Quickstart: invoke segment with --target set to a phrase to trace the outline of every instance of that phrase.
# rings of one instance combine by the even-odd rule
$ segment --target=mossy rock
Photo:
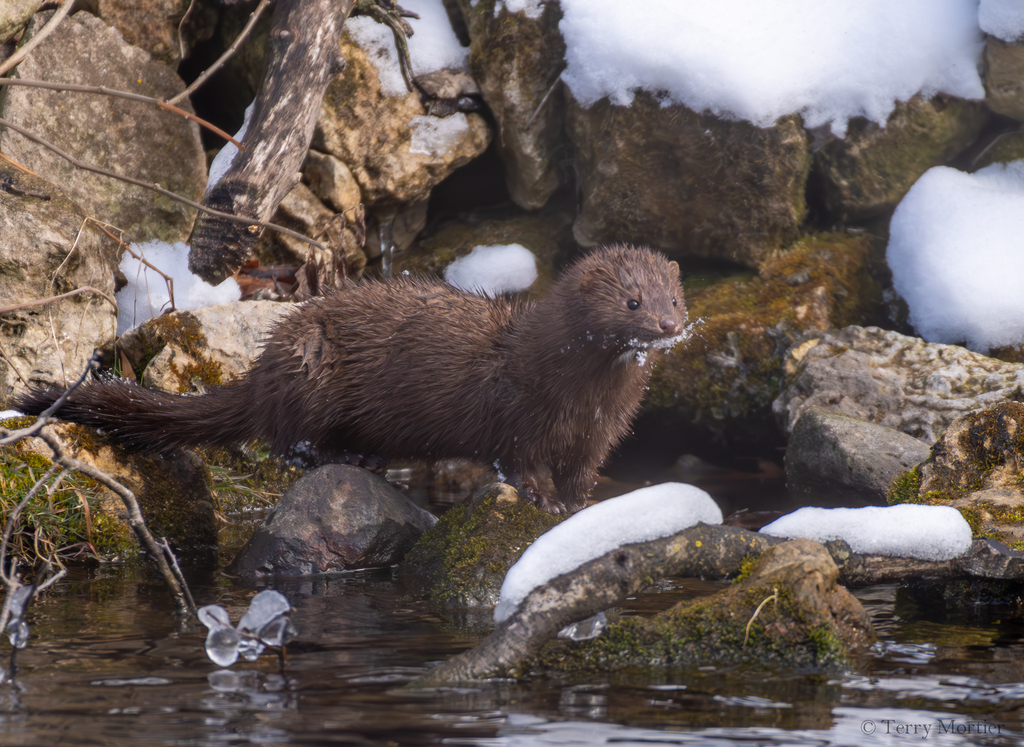
[[[1010,401],[964,415],[953,422],[933,448],[929,459],[896,480],[888,498],[890,503],[904,502],[954,506],[964,515],[976,537],[993,537],[1016,549],[1024,549],[1024,403]]]
[[[757,275],[726,279],[706,286],[685,288],[690,322],[696,322],[692,336],[665,355],[652,377],[647,409],[720,436],[742,434],[742,438],[756,441],[775,438],[776,426],[770,407],[778,394],[787,348],[804,333],[843,326],[864,320],[881,295],[870,269],[880,250],[866,235],[823,234],[804,238],[789,249],[766,261]]]
[[[795,540],[773,547],[752,564],[743,576],[726,589],[707,597],[684,601],[652,618],[630,617],[613,624],[597,639],[577,644],[554,643],[545,650],[539,662],[542,667],[564,670],[642,666],[668,666],[743,663],[839,670],[849,665],[851,656],[867,648],[875,639],[873,628],[863,607],[845,588],[837,584],[838,570],[824,546],[808,540]]]
[[[431,529],[427,530],[406,557],[404,569],[415,573],[425,579],[432,600],[449,606],[464,607],[492,606],[497,603],[505,574],[536,538],[560,522],[564,517],[546,513],[523,499],[511,487],[499,483],[485,487],[467,503],[450,508]]]

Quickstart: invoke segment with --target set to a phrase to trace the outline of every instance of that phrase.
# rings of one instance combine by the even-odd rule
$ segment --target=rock
[[[490,132],[481,115],[458,113],[442,118],[428,116],[418,91],[394,97],[382,91],[379,74],[368,54],[342,32],[341,51],[347,62],[345,71],[334,79],[329,86],[321,108],[312,144],[316,150],[335,156],[350,169],[359,186],[364,204],[377,214],[384,215],[427,198],[431,189],[457,168],[484,152],[490,141]]]
[[[0,179],[15,189],[0,189],[0,305],[4,306],[35,301],[89,287],[96,289],[45,305],[36,305],[5,312],[0,319],[0,410],[5,410],[14,389],[31,384],[70,384],[82,373],[94,349],[112,342],[116,332],[116,313],[114,279],[117,245],[86,220],[86,213],[60,189],[41,178],[26,174],[0,159]]]
[[[562,134],[565,106],[558,80],[564,66],[565,44],[558,29],[561,13],[557,3],[545,4],[539,18],[530,18],[524,12],[510,13],[504,5],[496,14],[482,11],[470,0],[458,0],[464,16],[472,20],[469,26],[471,42],[470,65],[483,97],[496,120],[498,129],[498,151],[506,167],[506,181],[512,200],[525,209],[537,209],[543,206],[559,184],[557,169],[557,151],[564,147]]]
[[[367,259],[362,247],[362,238],[357,231],[356,221],[360,218],[361,212],[357,210],[340,215],[327,207],[306,185],[300,182],[283,198],[272,218],[273,222],[315,239],[334,251],[323,251],[305,242],[275,231],[268,231],[263,234],[257,252],[260,256],[271,255],[274,261],[263,264],[311,263],[332,267],[334,257],[350,271],[354,273],[365,267]]]
[[[1024,365],[1007,363],[952,345],[927,343],[920,339],[873,327],[850,326],[843,329],[808,338],[794,345],[786,355],[784,384],[772,410],[788,433],[807,407],[819,406],[904,432],[929,445],[938,440],[954,420],[962,414],[981,409],[1003,401],[1024,399]]]
[[[845,137],[827,144],[814,155],[815,168],[822,178],[824,203],[830,215],[841,222],[862,221],[893,210],[914,183],[930,168],[947,163],[975,140],[989,116],[981,103],[938,97],[927,99],[916,96],[907,102],[898,102],[883,128],[861,116],[852,120]]]
[[[345,465],[326,465],[311,472],[292,485],[272,512],[230,565],[227,571],[246,577],[307,575],[363,568],[391,566],[399,562],[424,531],[437,523],[434,516],[417,507],[380,477],[364,469]]]
[[[6,0],[0,7],[0,45],[5,44],[22,31],[42,4],[42,0]]]
[[[192,392],[223,384],[247,371],[261,349],[262,340],[282,315],[293,309],[295,305],[264,301],[246,301],[207,307],[191,311],[180,311],[154,318],[122,336],[118,345],[142,377],[138,379],[149,386],[173,392]]]
[[[500,588],[509,567],[516,562],[532,541],[565,518],[547,513],[520,499],[517,492],[507,485],[497,483],[483,488],[463,506],[454,506],[445,513],[434,527],[427,531],[409,554],[403,570],[415,574],[423,581],[432,600],[453,607],[493,607],[500,598]]]
[[[566,131],[576,148],[581,208],[573,231],[580,244],[587,246],[619,241],[652,245],[674,255],[726,260],[755,268],[773,252],[796,239],[806,211],[805,188],[810,165],[807,136],[796,116],[781,117],[773,127],[763,129],[743,121],[727,121],[710,114],[699,114],[679,105],[662,106],[662,102],[648,92],[638,92],[630,107],[614,106],[605,98],[586,110],[569,97]]]
[[[206,162],[197,124],[145,103],[104,96],[15,87],[6,91],[0,106],[0,115],[83,161],[164,188],[190,200],[201,201],[206,181]],[[118,32],[84,11],[66,19],[17,68],[19,77],[115,89],[165,99],[184,89],[183,82],[170,68],[153,61],[145,51],[126,44]],[[51,182],[58,184],[92,216],[127,232],[137,241],[160,239],[171,242],[187,238],[196,211],[140,187],[78,169],[50,151],[11,130],[0,131],[0,151]],[[36,15],[30,28],[34,33],[45,20],[46,14]]]
[[[1016,550],[1024,549],[1024,423],[1024,402],[1008,401],[956,418],[933,448],[931,457],[918,468],[905,475],[892,497],[892,501],[950,505],[958,508],[970,524],[975,535],[998,539]]]
[[[827,549],[811,540],[792,540],[773,547],[760,556],[743,578],[714,595],[684,601],[652,618],[630,617],[612,624],[598,639],[574,645],[567,656],[564,644],[550,647],[542,662],[563,669],[598,666],[603,670],[625,666],[660,666],[726,664],[739,662],[840,670],[848,666],[850,654],[864,650],[876,639],[868,614],[854,596],[837,583],[838,570]],[[755,616],[759,604],[768,601]]]
[[[980,154],[972,165],[972,170],[979,170],[994,163],[1006,164],[1024,159],[1024,131],[1014,130],[1000,135]]]
[[[800,504],[824,507],[841,506],[886,505],[886,496],[893,481],[902,473],[928,458],[930,449],[922,442],[902,432],[820,407],[810,407],[799,417],[790,437],[785,458],[787,490]]]
[[[145,50],[155,59],[168,65],[177,65],[182,59],[182,45],[187,58],[195,44],[212,38],[218,19],[218,12],[208,3],[194,3],[190,0],[95,0],[98,15],[109,25],[117,29],[128,43]],[[183,28],[179,29],[186,13],[188,18]]]
[[[827,329],[861,321],[862,309],[871,307],[879,292],[869,273],[870,258],[876,250],[865,235],[824,234],[801,240],[793,248],[766,261],[757,277],[730,278],[711,284],[686,289],[686,299],[693,330],[691,336],[666,354],[652,376],[646,412],[670,419],[677,434],[694,429],[693,438],[703,446],[710,431],[717,440],[777,442],[777,427],[771,417],[771,405],[777,394],[785,350],[806,331]]]
[[[990,36],[986,42],[984,58],[985,62],[985,71],[984,82],[986,93],[985,104],[994,112],[1024,121],[1024,44],[1009,42]]]
[[[67,454],[106,473],[134,493],[149,530],[157,538],[166,537],[182,563],[189,565],[210,564],[215,563],[218,534],[209,474],[202,460],[192,452],[182,451],[170,457],[129,452],[119,446],[110,444],[95,430],[75,424],[60,423],[48,426],[61,442]],[[96,517],[95,521],[112,521],[121,527],[116,533],[135,544],[134,534],[130,527],[128,513],[121,499],[108,489],[103,488],[102,519]],[[47,458],[52,456],[51,449],[37,437],[29,441],[28,447]],[[110,534],[116,531],[104,526],[104,533]]]
[[[336,157],[310,149],[303,167],[303,176],[313,194],[335,212],[343,212],[350,211],[361,203],[361,195],[358,184],[350,169]]]

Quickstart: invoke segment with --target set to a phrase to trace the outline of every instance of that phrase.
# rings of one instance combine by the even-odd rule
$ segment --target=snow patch
[[[1008,42],[1012,42],[1024,38],[1024,4],[1019,0],[981,0],[979,8],[979,21],[981,29],[987,33]]]
[[[623,545],[649,541],[671,535],[700,522],[719,525],[722,521],[721,509],[706,492],[694,486],[680,483],[666,483],[637,490],[619,497],[603,501],[579,512],[539,537],[509,570],[501,587],[500,600],[494,611],[494,620],[500,623],[512,613],[533,589]]]
[[[132,249],[173,279],[175,309],[180,310],[191,310],[240,300],[241,292],[234,278],[228,278],[215,287],[192,274],[188,267],[188,246],[181,242],[173,244],[155,240],[141,244],[131,244]],[[116,295],[118,306],[117,335],[121,335],[152,317],[161,315],[169,306],[170,297],[165,279],[125,251],[119,267],[129,282]]]
[[[424,154],[434,158],[444,157],[454,147],[460,143],[466,133],[471,129],[466,115],[460,111],[447,117],[442,118],[430,116],[418,115],[413,116],[410,121],[411,130],[410,153]]]
[[[762,528],[761,533],[778,537],[811,539],[820,542],[839,539],[845,540],[856,553],[912,558],[935,561],[949,560],[968,552],[972,543],[972,533],[970,527],[958,510],[952,507],[910,504],[902,504],[886,507],[840,508],[829,509],[809,507],[802,508],[782,517]]]
[[[896,291],[908,302],[911,323],[926,341],[967,345],[970,349],[986,353],[990,348],[1024,343],[1024,262],[1021,255],[1021,238],[1024,234],[1024,160],[1006,165],[994,164],[971,175],[948,167],[933,167],[918,180],[898,206],[891,221],[887,258]]]
[[[469,254],[457,259],[446,267],[444,273],[445,282],[470,293],[492,296],[524,290],[530,287],[537,277],[536,259],[534,254],[520,244],[477,246]]]

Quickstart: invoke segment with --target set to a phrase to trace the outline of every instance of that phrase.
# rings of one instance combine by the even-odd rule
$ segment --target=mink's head
[[[687,315],[677,263],[669,261],[662,255],[646,248],[615,245],[594,250],[570,267],[562,277],[557,288],[567,298],[574,297],[578,308],[574,309],[574,326],[582,325],[581,332],[593,340],[621,351],[671,347],[682,338]]]

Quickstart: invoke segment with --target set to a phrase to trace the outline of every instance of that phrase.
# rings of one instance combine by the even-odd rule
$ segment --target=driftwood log
[[[667,538],[622,547],[595,559],[533,590],[518,609],[476,646],[440,664],[414,686],[428,686],[506,675],[520,670],[561,629],[611,607],[667,576],[723,579],[737,574],[744,559],[757,555],[786,540],[735,527],[697,525]],[[855,554],[844,540],[825,543],[840,572],[840,582],[846,585],[865,585],[922,579],[969,577],[1009,579],[1024,579],[1024,555],[990,539],[979,539],[968,553],[950,561],[929,561]]]
[[[256,99],[244,142],[246,147],[238,153],[224,177],[206,196],[203,205],[223,212],[268,221],[277,206],[298,181],[324,95],[330,80],[344,69],[339,43],[342,26],[352,9],[355,0],[277,0],[270,31],[267,69]],[[240,224],[212,215],[200,214],[193,228],[189,261],[190,270],[212,284],[217,284],[235,272],[249,256],[261,233],[260,227]]]

